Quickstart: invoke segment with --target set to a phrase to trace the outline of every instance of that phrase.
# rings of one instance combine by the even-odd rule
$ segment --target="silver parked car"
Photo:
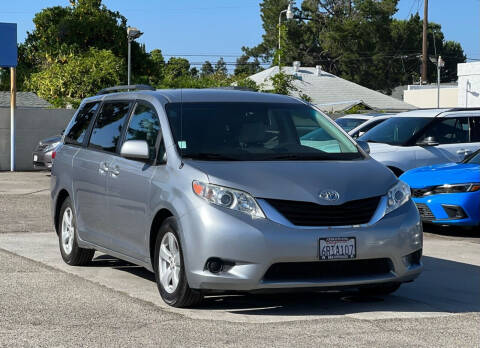
[[[41,140],[38,144],[34,150],[32,154],[33,160],[33,165],[34,169],[46,169],[50,170],[52,166],[52,154],[61,141],[61,136],[55,136]]]
[[[274,289],[306,289],[354,288],[367,293],[386,294],[394,291],[404,282],[413,281],[422,270],[422,227],[418,211],[410,198],[410,188],[385,167],[374,160],[328,117],[301,101],[287,96],[231,90],[140,90],[110,94],[104,92],[83,102],[65,132],[62,145],[58,148],[52,171],[52,210],[63,259],[70,265],[86,265],[98,250],[147,268],[155,273],[159,291],[165,302],[178,307],[195,305],[206,294],[221,291],[270,291]],[[301,139],[304,135],[321,128],[325,133],[321,140]]]

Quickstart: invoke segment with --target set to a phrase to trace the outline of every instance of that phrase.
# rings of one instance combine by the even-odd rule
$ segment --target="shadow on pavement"
[[[268,294],[236,294],[212,296],[207,296],[197,310],[215,310],[247,315],[266,315],[297,316],[354,314],[370,312],[427,312],[431,313],[446,312],[455,313],[480,312],[480,267],[473,265],[436,258],[423,256],[424,272],[414,282],[405,284],[394,294],[383,297],[371,297],[359,296],[357,291],[331,291],[323,292],[319,291],[284,293]],[[155,281],[154,274],[143,268],[107,255],[100,255],[91,263],[91,267],[109,267],[127,272],[153,282]],[[456,249],[451,252],[462,252]]]
[[[466,238],[477,238],[480,242],[480,227],[471,227],[449,226],[443,226],[432,224],[424,224],[424,232],[429,233],[445,236],[451,237]]]

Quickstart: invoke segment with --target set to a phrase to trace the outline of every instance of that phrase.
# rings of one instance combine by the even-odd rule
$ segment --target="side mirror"
[[[430,136],[431,137],[427,137],[420,141],[416,143],[416,145],[421,146],[435,146],[439,145],[439,144],[434,137]]]
[[[125,158],[136,160],[142,160],[144,161],[150,159],[150,154],[149,147],[147,142],[143,140],[130,140],[125,142],[124,142],[121,148],[120,155]]]
[[[360,140],[357,140],[357,143],[360,148],[368,154],[370,154],[370,148],[368,142]]]

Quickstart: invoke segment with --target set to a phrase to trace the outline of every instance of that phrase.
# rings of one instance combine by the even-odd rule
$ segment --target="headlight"
[[[56,142],[54,143],[53,143],[49,145],[45,148],[44,152],[48,152],[55,149],[60,143],[61,142]]]
[[[254,198],[249,194],[245,192],[217,185],[208,184],[198,181],[193,181],[192,187],[195,194],[213,204],[226,208],[239,211],[250,215],[255,218],[264,218],[266,217]]]
[[[480,183],[468,183],[464,184],[457,184],[449,185],[447,184],[433,187],[429,194],[435,194],[456,193],[472,192],[479,191],[480,189]]]
[[[385,213],[385,215],[397,209],[407,202],[410,199],[411,195],[410,187],[402,181],[398,181],[398,183],[389,190],[387,194],[387,203]]]

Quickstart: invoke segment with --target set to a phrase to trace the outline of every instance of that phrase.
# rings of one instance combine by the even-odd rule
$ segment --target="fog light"
[[[212,273],[216,274],[222,271],[224,266],[224,262],[221,259],[217,258],[211,258],[207,260],[206,265],[205,267]]]
[[[422,258],[422,249],[420,249],[408,255],[407,255],[403,258],[404,260],[404,262],[407,267],[414,266],[420,266],[421,256]]]
[[[467,216],[464,210],[459,206],[454,205],[450,205],[442,204],[442,206],[444,210],[450,219],[463,219],[467,217]]]

